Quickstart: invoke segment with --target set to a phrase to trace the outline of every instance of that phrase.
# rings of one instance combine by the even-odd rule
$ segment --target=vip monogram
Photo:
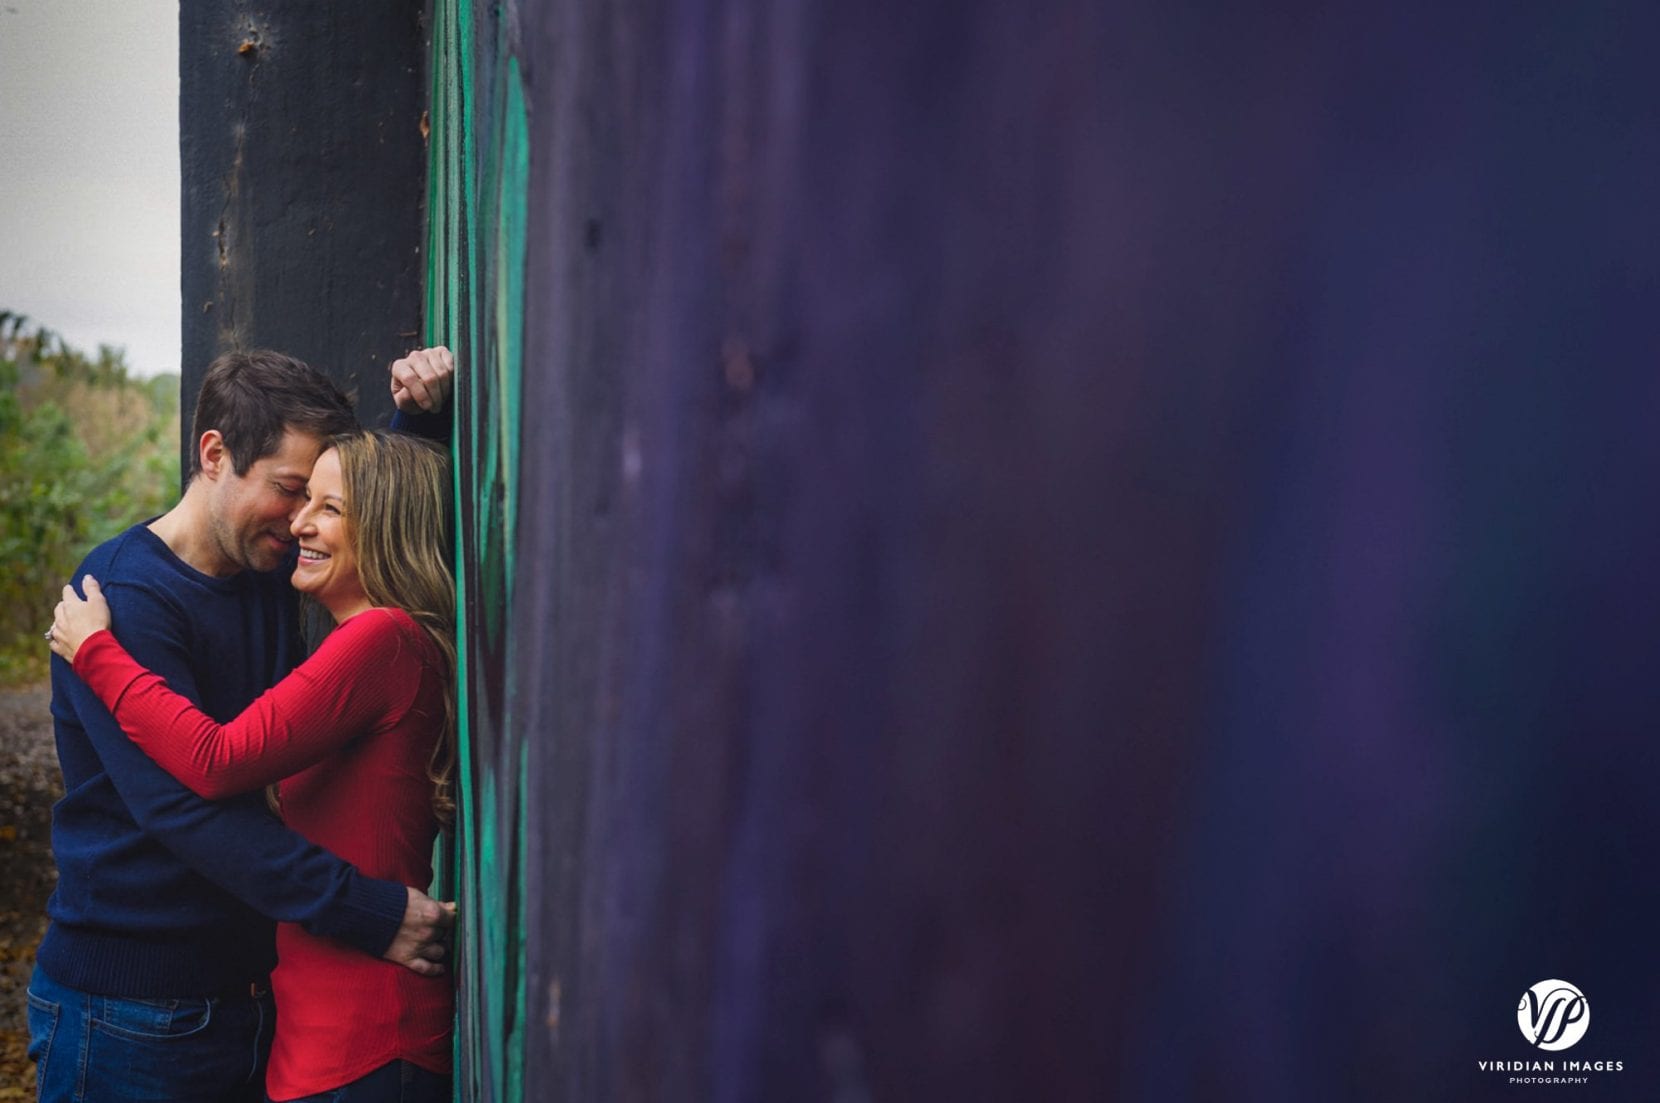
[[[1561,980],[1546,980],[1533,985],[1523,996],[1518,1009],[1518,1025],[1529,1043],[1541,1049],[1554,1051],[1567,1049],[1581,1040],[1589,1026],[1589,1000],[1574,986]]]

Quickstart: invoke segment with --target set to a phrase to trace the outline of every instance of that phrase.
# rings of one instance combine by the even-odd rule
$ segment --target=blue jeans
[[[396,1060],[342,1087],[284,1103],[448,1103],[451,1099],[451,1082],[449,1077],[436,1074],[405,1061]]]
[[[41,1103],[255,1103],[263,1099],[263,1084],[274,1019],[270,994],[155,1000],[99,996],[58,984],[36,967],[28,991],[29,1055],[37,1064],[37,1087]]]

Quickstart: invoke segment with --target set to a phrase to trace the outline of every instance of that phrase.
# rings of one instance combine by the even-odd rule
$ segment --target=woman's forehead
[[[311,472],[311,481],[316,482],[321,480],[338,483],[342,480],[342,470],[338,451],[332,448],[324,451],[318,458]]]

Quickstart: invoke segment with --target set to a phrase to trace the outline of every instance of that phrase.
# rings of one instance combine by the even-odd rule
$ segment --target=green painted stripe
[[[526,212],[530,157],[528,122],[518,59],[511,57],[503,68],[507,95],[496,100],[504,104],[503,137],[500,144],[495,296],[495,320],[497,329],[500,461],[503,484],[504,608],[513,609],[519,468]],[[501,1070],[506,1099],[516,1103],[524,1098],[523,1059],[527,1018],[525,934],[525,795],[522,790],[529,747],[520,731],[514,780],[521,790],[514,799],[516,844],[513,868],[507,874],[513,879],[512,903],[503,949],[516,962],[514,990],[501,995],[511,1001],[511,1025],[505,1040],[506,1067]],[[512,633],[508,633],[508,717],[516,715]]]
[[[505,25],[499,21],[491,47],[502,60],[483,105],[474,78],[477,41],[470,2],[434,0],[426,306],[428,342],[450,345],[459,359],[455,491],[471,522],[457,527],[459,789],[457,826],[452,844],[440,855],[444,886],[461,904],[456,959],[462,995],[456,1035],[456,1099],[519,1102],[524,1098],[523,1067],[527,1001],[524,865],[527,802],[522,787],[529,750],[523,732],[515,730],[518,688],[511,679],[513,642],[511,623],[519,477],[524,275],[531,138],[519,60],[506,55]],[[501,731],[490,732],[475,685],[485,656],[508,665]]]

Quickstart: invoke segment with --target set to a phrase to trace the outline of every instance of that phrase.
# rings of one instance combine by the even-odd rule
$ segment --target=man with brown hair
[[[264,1058],[271,1037],[272,1007],[264,981],[273,961],[273,920],[290,921],[426,975],[442,971],[442,933],[452,913],[416,888],[367,878],[271,819],[259,793],[214,803],[193,796],[128,740],[110,714],[62,660],[53,659],[53,708],[66,795],[54,809],[53,846],[60,873],[28,998],[31,1042],[42,1100],[262,1100]],[[330,435],[357,427],[350,404],[322,374],[280,353],[229,353],[213,363],[202,385],[194,420],[190,480],[178,505],[159,518],[134,526],[91,552],[75,574],[98,576],[114,613],[114,629],[133,656],[218,719],[234,717],[302,659],[296,597],[288,583],[295,543],[289,527],[302,504],[313,463]],[[442,409],[454,363],[444,348],[413,353],[392,366],[392,389],[401,414]]]

